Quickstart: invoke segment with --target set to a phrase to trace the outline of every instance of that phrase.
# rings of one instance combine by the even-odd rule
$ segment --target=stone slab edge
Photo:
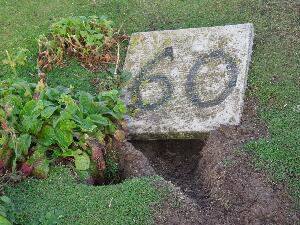
[[[202,132],[197,132],[193,131],[189,132],[171,133],[166,133],[160,132],[152,133],[148,132],[135,134],[129,132],[128,140],[146,140],[169,139],[200,139],[204,140],[208,137],[211,130],[205,130]],[[248,57],[246,63],[245,79],[244,80],[245,84],[245,88],[243,89],[242,96],[242,101],[239,107],[239,121],[233,125],[238,125],[242,117],[245,93],[247,86],[247,81],[249,69],[251,62],[251,58],[253,50],[252,50],[254,39],[255,32],[254,31],[254,27],[252,23],[246,23],[242,24],[232,24],[221,26],[202,27],[196,28],[190,28],[176,29],[179,30],[183,30],[190,31],[203,28],[203,29],[216,28],[220,27],[221,28],[233,26],[245,25],[249,26],[249,36]],[[177,31],[175,30],[153,30],[155,31],[139,32],[131,33],[131,37],[137,35],[142,35],[146,33],[158,31]],[[130,38],[129,47],[132,43],[132,38]],[[129,115],[126,120],[130,123]],[[126,60],[127,56],[125,59],[124,67],[126,67]],[[126,56],[129,50],[128,48]]]

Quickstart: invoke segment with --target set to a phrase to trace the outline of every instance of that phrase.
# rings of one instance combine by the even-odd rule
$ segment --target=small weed
[[[8,65],[12,71],[16,76],[17,72],[17,67],[22,66],[23,66],[26,64],[29,51],[28,49],[21,48],[17,48],[19,49],[15,52],[11,53],[7,50],[6,51],[6,58],[1,62],[5,65]]]
[[[115,66],[112,65],[108,70],[109,71],[100,73],[99,77],[98,77],[93,80],[92,81],[92,85],[96,86],[99,92],[103,91],[107,91],[115,89],[116,90],[122,91],[122,89],[131,77],[131,73],[127,72],[128,71],[123,71],[120,73],[116,74],[114,73],[115,69]]]

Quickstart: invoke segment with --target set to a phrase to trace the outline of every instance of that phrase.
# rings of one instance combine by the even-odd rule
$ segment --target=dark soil
[[[300,224],[299,216],[294,207],[292,200],[284,188],[271,182],[263,171],[256,170],[252,162],[251,156],[242,150],[242,146],[247,141],[269,136],[266,127],[258,118],[254,101],[249,99],[245,102],[243,118],[240,125],[221,128],[211,133],[206,141],[200,140],[136,141],[131,141],[138,150],[128,143],[123,153],[125,160],[122,164],[127,166],[123,171],[123,177],[138,176],[160,174],[166,181],[159,184],[171,188],[171,195],[161,206],[156,209],[156,218],[157,224],[174,224],[237,225],[293,225]]]
[[[206,141],[200,140],[151,140],[149,141],[132,141],[133,145],[142,152],[149,160],[156,172],[168,181],[172,181],[171,182],[182,190],[186,195],[197,202],[199,206],[204,206],[207,204],[207,200],[209,196],[207,192],[203,189],[203,185],[199,181],[194,178],[197,176],[199,163],[202,156],[201,151]]]

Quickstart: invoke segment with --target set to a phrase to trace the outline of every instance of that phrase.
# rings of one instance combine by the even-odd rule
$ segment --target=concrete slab
[[[226,26],[157,31],[136,33],[132,34],[125,62],[124,69],[132,73],[133,77],[126,88],[124,98],[131,112],[131,117],[128,116],[130,139],[165,139],[200,138],[204,136],[210,131],[222,125],[234,125],[239,124],[242,111],[244,94],[246,87],[247,73],[251,56],[254,33],[252,24],[227,25]]]

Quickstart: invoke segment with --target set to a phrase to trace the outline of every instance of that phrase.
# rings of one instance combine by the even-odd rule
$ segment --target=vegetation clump
[[[104,174],[111,174],[106,171],[107,161],[111,165],[112,156],[116,155],[116,150],[125,137],[125,127],[123,119],[126,112],[126,107],[119,97],[119,92],[115,90],[103,92],[95,96],[83,91],[76,91],[71,88],[58,87],[54,88],[49,87],[41,80],[38,84],[28,83],[24,81],[14,82],[10,80],[5,80],[0,83],[0,145],[1,149],[0,156],[0,172],[3,174],[9,172],[13,173],[18,172],[24,176],[34,175],[39,178],[43,178],[47,177],[49,170],[49,165],[58,161],[63,162],[72,162],[78,171],[83,171],[102,182],[105,180]],[[115,170],[119,169],[114,165]]]
[[[90,70],[96,71],[102,68],[106,69],[111,64],[118,64],[119,58],[119,43],[128,38],[126,35],[120,35],[119,31],[114,33],[112,22],[104,17],[91,16],[89,17],[79,16],[81,17],[73,17],[65,18],[51,25],[50,32],[48,36],[43,35],[39,37],[38,43],[39,45],[38,66],[43,71],[47,70],[50,71],[54,65],[58,65],[63,66],[65,55],[74,56],[81,62],[81,65]]]
[[[17,51],[16,51],[12,53],[6,50],[6,58],[3,60],[2,61],[3,64],[9,66],[11,70],[12,70],[14,74],[17,74],[17,67],[19,66],[23,66],[25,65],[27,61],[28,55],[29,50],[27,49],[22,48],[18,48]]]

